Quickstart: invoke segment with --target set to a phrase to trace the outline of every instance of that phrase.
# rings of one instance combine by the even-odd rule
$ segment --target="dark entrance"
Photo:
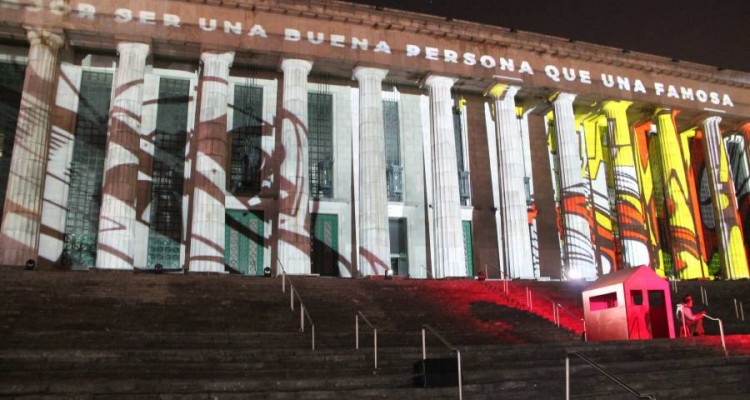
[[[311,213],[311,229],[312,233],[311,238],[312,242],[311,249],[311,272],[323,276],[339,276],[338,261],[338,229],[337,216],[329,214],[321,214]]]

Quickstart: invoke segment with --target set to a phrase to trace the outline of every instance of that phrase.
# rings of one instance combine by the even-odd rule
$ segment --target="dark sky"
[[[750,72],[750,0],[525,0],[347,0],[356,3],[368,4],[466,20],[556,36],[690,61],[724,68]]]

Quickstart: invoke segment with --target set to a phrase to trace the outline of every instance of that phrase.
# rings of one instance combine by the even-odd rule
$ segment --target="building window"
[[[400,145],[400,122],[397,101],[383,101],[383,114],[385,141],[386,175],[387,183],[388,201],[399,202],[403,201],[403,167],[401,162]]]
[[[398,219],[389,219],[390,252],[390,263],[392,271],[394,275],[409,276],[408,254],[407,231],[407,223],[406,219],[400,218]]]
[[[182,198],[184,182],[184,168],[188,113],[190,80],[161,78],[159,82],[159,93],[155,137],[155,146],[152,179],[150,232],[148,242],[148,266],[152,267],[159,264],[167,268],[179,268],[182,225]]]
[[[234,98],[231,138],[231,149],[230,192],[236,195],[258,194],[261,186],[262,144],[262,113],[263,89],[258,87],[236,85],[234,89]]]
[[[308,93],[308,145],[310,189],[311,197],[316,199],[333,197],[333,182],[334,177],[333,164],[333,95],[325,93]]]
[[[70,174],[66,222],[63,249],[63,264],[67,266],[76,266],[95,267],[97,238],[101,200],[101,193],[112,86],[112,74],[107,72],[82,71],[79,95],[79,102],[75,127],[75,136]]]
[[[462,111],[461,102],[459,102],[459,106],[453,108],[454,133],[456,152],[456,156],[458,171],[459,192],[461,205],[470,205],[470,194],[471,190],[470,185],[470,178],[468,169],[466,163],[464,150],[464,124],[462,116]]]
[[[2,95],[0,98],[0,219],[2,217],[4,202],[9,174],[18,116],[23,88],[25,69],[24,65],[2,62],[0,65],[0,91]]]

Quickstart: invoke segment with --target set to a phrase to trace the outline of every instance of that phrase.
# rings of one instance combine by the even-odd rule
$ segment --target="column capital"
[[[42,44],[46,45],[54,49],[54,50],[58,50],[64,43],[64,39],[62,34],[56,33],[42,28],[26,26],[27,34],[27,38],[32,46]]]
[[[382,81],[387,75],[389,72],[389,70],[371,67],[357,66],[353,71],[353,75],[356,79],[361,81],[363,79],[372,78]]]
[[[294,59],[284,58],[281,63],[281,68],[284,73],[290,72],[290,71],[295,69],[302,70],[305,74],[309,74],[312,68],[313,63],[310,61],[299,59]]]
[[[496,83],[485,93],[494,99],[499,100],[503,100],[509,96],[514,97],[521,88],[519,86],[511,85],[504,83]]]
[[[608,100],[604,102],[602,108],[609,117],[611,113],[612,114],[619,113],[625,113],[628,108],[634,103],[629,101]]]
[[[713,125],[714,124],[718,126],[722,120],[722,116],[713,115],[709,115],[705,117],[701,117],[700,122],[700,124],[704,126],[705,127],[709,125]]]
[[[425,81],[425,84],[430,87],[447,87],[449,90],[458,79],[453,77],[444,76],[438,75],[429,75]]]
[[[558,104],[568,103],[572,105],[573,102],[577,96],[576,94],[565,92],[557,92],[550,96],[550,101],[554,103],[560,103]]]
[[[235,52],[217,52],[205,51],[201,53],[201,61],[206,65],[210,63],[218,62],[222,64],[226,64],[227,68],[230,67],[234,59]]]
[[[137,42],[122,41],[117,44],[117,50],[119,54],[128,53],[135,53],[139,55],[147,56],[150,51],[150,45],[148,44]]]
[[[666,107],[657,107],[654,111],[654,116],[657,117],[664,114],[675,115],[675,116],[680,113],[680,110],[670,108]]]

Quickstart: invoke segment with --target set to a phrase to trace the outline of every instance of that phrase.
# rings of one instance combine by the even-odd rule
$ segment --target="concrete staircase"
[[[289,293],[281,293],[281,280],[276,278],[247,278],[234,275],[161,275],[107,272],[30,272],[7,268],[0,271],[0,398],[34,399],[457,399],[456,387],[423,389],[412,387],[412,364],[421,358],[421,324],[430,324],[461,350],[464,361],[464,399],[540,399],[564,397],[565,353],[580,350],[637,390],[664,398],[736,399],[750,396],[750,358],[740,350],[750,348],[748,336],[730,336],[730,358],[722,356],[717,337],[646,341],[583,343],[576,331],[557,328],[546,318],[512,304],[519,301],[492,288],[497,283],[469,281],[365,280],[292,277],[316,325],[316,351],[310,351],[310,333],[299,333],[299,313],[289,311]],[[621,388],[614,386],[580,360],[571,360],[573,398],[594,399],[628,398]],[[379,328],[379,369],[373,370],[372,333],[362,324],[360,351],[354,351],[354,312],[361,311]],[[451,356],[437,340],[428,336],[428,357]],[[553,296],[568,289],[549,286],[545,295]]]

